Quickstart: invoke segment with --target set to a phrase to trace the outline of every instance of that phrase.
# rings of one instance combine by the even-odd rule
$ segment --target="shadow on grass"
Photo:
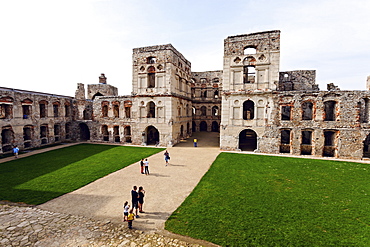
[[[129,147],[95,144],[80,144],[73,146],[59,149],[23,158],[17,159],[0,164],[0,200],[5,200],[13,202],[22,202],[30,204],[39,204],[79,188],[99,178],[133,163],[139,160],[162,150],[158,149]]]

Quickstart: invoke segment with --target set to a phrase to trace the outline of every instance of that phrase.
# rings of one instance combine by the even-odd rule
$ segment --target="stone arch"
[[[14,132],[11,126],[6,126],[2,128],[1,136],[2,140],[2,151],[5,152],[11,151],[13,147],[14,139]]]
[[[79,126],[79,134],[80,134],[79,136],[81,141],[85,141],[90,140],[90,132],[88,126],[84,123],[80,123]]]
[[[370,135],[369,133],[363,142],[363,157],[366,158],[370,158]]]
[[[257,149],[257,136],[256,132],[250,129],[245,129],[239,133],[239,149],[241,149],[243,151],[253,151]]]
[[[207,121],[202,121],[200,124],[200,131],[207,131],[208,127],[207,123],[205,122]]]
[[[100,96],[104,96],[102,93],[98,92],[94,94],[92,98],[93,101],[95,98],[95,97]]]
[[[211,128],[212,132],[219,132],[219,123],[218,125],[217,121],[213,121],[212,124]]]
[[[102,135],[103,137],[103,141],[109,141],[109,135],[108,126],[106,125],[102,125],[101,130]]]
[[[159,133],[158,129],[153,126],[148,126],[146,129],[145,134],[146,132],[146,141],[147,145],[156,145],[160,142]]]

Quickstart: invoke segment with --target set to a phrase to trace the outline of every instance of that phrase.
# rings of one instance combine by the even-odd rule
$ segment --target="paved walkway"
[[[136,163],[89,184],[73,192],[52,200],[35,208],[20,209],[17,207],[3,206],[0,213],[0,224],[7,227],[0,229],[4,235],[7,231],[13,235],[13,239],[0,239],[0,245],[12,242],[13,246],[16,239],[20,245],[31,243],[36,246],[50,246],[51,242],[58,240],[54,246],[97,246],[104,239],[110,238],[115,243],[110,245],[117,246],[125,242],[124,246],[130,246],[133,242],[135,246],[198,246],[195,240],[195,245],[190,244],[193,240],[188,239],[184,241],[178,240],[179,236],[169,236],[164,230],[164,223],[174,210],[176,210],[201,179],[219,153],[217,133],[208,134],[200,132],[195,136],[198,140],[198,147],[194,149],[192,138],[168,149],[171,156],[170,164],[165,166],[163,151],[148,158],[150,175],[146,176],[140,173],[140,164]],[[126,224],[122,223],[123,202],[127,200],[131,204],[131,197],[130,193],[133,185],[145,187],[146,195],[143,209],[146,213],[140,214],[140,218],[134,221],[135,231],[127,233]],[[24,237],[25,233],[17,235],[17,228],[19,233],[30,221],[22,219],[40,214],[32,222],[38,225],[37,229],[42,229],[38,235],[33,231]],[[49,149],[43,149],[20,155],[20,157],[35,154]],[[59,233],[59,237],[48,236],[44,231]],[[17,221],[9,221],[9,215],[18,214]],[[90,230],[86,227],[81,227],[81,221],[89,222]],[[110,230],[112,236],[107,237],[106,230],[102,231],[102,227]],[[145,232],[147,237],[143,238],[141,232]],[[41,241],[36,238],[43,233]],[[113,235],[117,231],[125,234]],[[155,241],[156,245],[152,241],[148,241],[148,237]],[[158,235],[158,233],[167,235],[166,236]],[[89,238],[83,237],[88,234]]]

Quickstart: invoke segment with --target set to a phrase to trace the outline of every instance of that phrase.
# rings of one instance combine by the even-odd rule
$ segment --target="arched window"
[[[154,66],[150,66],[148,69],[148,82],[147,87],[150,88],[154,88],[155,86],[155,70]]]
[[[108,126],[106,125],[102,125],[102,129],[101,129],[103,137],[103,141],[109,141],[109,137]]]
[[[218,116],[219,114],[219,110],[218,106],[213,106],[212,109],[212,116]]]
[[[245,120],[249,120],[254,119],[254,102],[250,100],[248,100],[243,103],[243,119]]]
[[[147,106],[147,118],[155,118],[155,106],[154,101],[153,103],[152,101],[148,103]]]
[[[154,57],[148,57],[147,60],[147,64],[152,64],[156,63],[156,58]]]
[[[206,116],[206,107],[204,106],[202,106],[200,110],[201,110],[201,116]]]
[[[244,51],[244,55],[255,54],[256,54],[257,50],[255,46],[249,46],[245,47]]]
[[[108,106],[109,102],[102,102],[102,117],[108,117]]]

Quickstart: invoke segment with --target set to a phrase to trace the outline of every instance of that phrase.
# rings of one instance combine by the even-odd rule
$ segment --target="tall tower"
[[[133,49],[133,90],[132,94],[135,99],[135,108],[138,114],[138,129],[142,132],[143,138],[143,143],[150,144],[154,144],[158,143],[163,146],[170,146],[180,141],[180,139],[188,137],[191,133],[191,86],[190,82],[191,76],[191,65],[189,61],[170,44],[165,45],[161,45],[138,48]]]
[[[231,36],[225,39],[224,45],[223,86],[221,123],[220,134],[220,145],[222,149],[231,150],[239,150],[258,151],[259,140],[261,136],[264,136],[268,127],[271,123],[271,108],[273,104],[272,96],[272,92],[277,89],[279,78],[280,46],[280,31],[271,31],[241,35]]]

